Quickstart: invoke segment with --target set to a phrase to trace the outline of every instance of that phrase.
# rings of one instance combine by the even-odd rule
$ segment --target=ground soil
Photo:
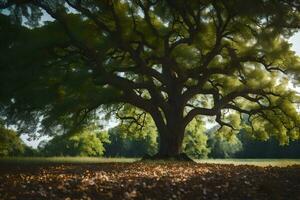
[[[246,165],[235,166],[231,165],[209,164],[200,164],[185,162],[180,163],[172,162],[165,163],[153,162],[137,162],[135,163],[114,163],[92,164],[36,164],[32,165],[26,164],[19,165],[7,164],[0,164],[0,200],[13,199],[62,199],[66,200],[75,199],[149,199],[210,199],[241,199],[245,200],[264,199],[300,200],[300,166],[278,167],[261,167]]]

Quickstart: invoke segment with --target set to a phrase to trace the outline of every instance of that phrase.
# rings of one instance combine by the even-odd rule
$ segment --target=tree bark
[[[189,157],[182,152],[182,145],[184,137],[185,131],[185,126],[184,121],[182,116],[182,112],[178,112],[178,110],[174,109],[167,115],[165,116],[166,120],[163,120],[162,114],[158,112],[154,115],[152,115],[153,119],[156,124],[158,131],[159,137],[158,141],[159,145],[158,153],[157,154],[153,156],[149,156],[145,157],[145,159],[156,160],[154,159],[174,160],[189,161],[193,161]]]
[[[184,136],[184,129],[182,126],[182,122],[177,121],[179,122],[176,123],[167,125],[163,130],[158,130],[159,132],[159,147],[158,156],[164,158],[171,157],[175,157],[181,154],[182,152],[182,144]]]
[[[159,147],[158,152],[156,155],[152,156],[147,156],[143,158],[146,160],[167,160],[184,161],[188,161],[195,162],[185,154],[182,150],[182,146],[185,130],[182,121],[175,124],[169,124],[171,125],[165,127],[163,130],[159,130]]]

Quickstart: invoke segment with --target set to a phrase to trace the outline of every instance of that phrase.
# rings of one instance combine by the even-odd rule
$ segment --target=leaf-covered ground
[[[14,165],[10,163],[1,164],[0,169],[0,200],[5,199],[62,199],[66,200],[75,199],[176,199],[252,199],[270,199],[274,200],[279,199],[291,199],[295,200],[300,199],[300,165],[296,165],[287,167],[261,167],[249,165],[230,165],[210,164],[180,163],[170,162],[166,163],[158,162],[136,162],[134,163],[111,163],[89,164],[36,164],[32,165],[26,164],[20,165]]]

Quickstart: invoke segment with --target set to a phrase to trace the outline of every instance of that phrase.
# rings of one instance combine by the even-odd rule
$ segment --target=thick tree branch
[[[185,128],[197,115],[216,116],[214,115],[216,115],[218,110],[217,110],[213,108],[211,109],[205,108],[196,107],[194,108],[190,111],[187,114],[184,118],[184,122],[183,123]]]

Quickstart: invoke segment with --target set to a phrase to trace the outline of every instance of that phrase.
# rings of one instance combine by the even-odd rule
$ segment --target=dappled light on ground
[[[90,164],[59,164],[17,165],[5,164],[0,166],[0,199],[295,199],[300,198],[300,166],[296,165],[288,167],[262,167],[246,165],[241,165],[237,166],[231,165],[180,163],[169,162],[169,163],[136,162],[134,163],[112,163]]]

